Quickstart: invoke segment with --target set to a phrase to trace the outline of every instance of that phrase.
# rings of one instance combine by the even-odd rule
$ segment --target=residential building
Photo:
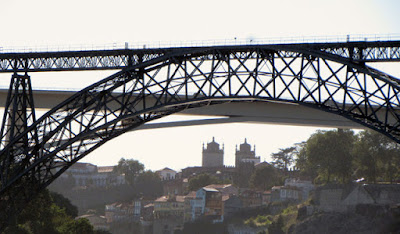
[[[285,186],[298,188],[301,193],[301,200],[304,201],[308,199],[311,192],[312,191],[313,191],[315,187],[310,180],[301,180],[297,178],[287,178],[285,181]]]
[[[163,196],[154,201],[154,219],[171,218],[182,219],[183,221],[184,213],[184,196],[175,196],[171,197]]]
[[[198,218],[201,217],[204,212],[204,204],[202,199],[196,197],[196,192],[193,191],[188,194],[187,194],[184,199],[185,203],[184,208],[185,209],[184,214],[184,220],[185,222],[189,222],[193,221]]]
[[[73,186],[76,187],[98,187],[115,186],[125,184],[125,177],[114,172],[113,171],[113,166],[98,167],[95,165],[88,163],[83,163],[77,162],[70,167],[66,172],[60,175],[60,181],[65,181],[72,180]]]
[[[218,190],[221,194],[222,196],[229,195],[238,195],[239,193],[239,189],[231,184],[213,184],[205,186],[207,188],[212,188]]]
[[[184,196],[175,196],[171,197],[163,196],[154,201],[154,216],[153,229],[153,233],[169,233],[173,234],[175,230],[179,229],[183,229],[184,220],[185,204]]]
[[[215,139],[213,136],[212,142],[208,143],[206,148],[203,143],[202,162],[202,166],[205,167],[223,167],[224,163],[223,164],[224,152],[224,147],[220,148],[220,146],[216,141],[215,143]]]
[[[162,181],[163,187],[163,192],[165,196],[172,196],[183,195],[187,190],[188,185],[188,181],[187,179],[177,178],[178,179],[170,180],[166,180]]]
[[[291,186],[275,186],[272,188],[271,195],[271,202],[280,201],[293,201],[298,202],[302,200],[302,192],[299,188]]]
[[[115,203],[106,205],[105,208],[105,217],[107,221],[107,223],[124,222],[128,222],[133,221],[134,217],[135,203],[124,202],[117,202]]]
[[[271,201],[271,195],[272,195],[271,191],[264,191],[262,194],[262,205],[266,205],[270,203]]]
[[[169,180],[174,180],[176,178],[177,172],[167,167],[164,167],[166,168],[156,171],[156,172],[160,177],[162,181]]]
[[[239,197],[242,201],[242,206],[246,208],[253,207],[257,207],[262,205],[263,203],[263,191],[258,191],[251,189],[244,188],[239,190]]]
[[[203,187],[196,192],[196,198],[199,198],[200,202],[199,202],[204,208],[202,212],[203,216],[210,216],[211,219],[215,221],[219,221],[223,219],[223,210],[222,197],[221,192],[215,189],[211,188]]]
[[[224,195],[222,198],[223,205],[223,209],[224,213],[223,212],[224,219],[232,217],[235,213],[239,212],[243,207],[243,205],[242,200],[238,197],[240,196],[236,195],[230,194],[232,195]]]

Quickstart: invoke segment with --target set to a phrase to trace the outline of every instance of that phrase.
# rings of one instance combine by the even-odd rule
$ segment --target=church
[[[203,143],[202,160],[202,167],[224,167],[224,146],[220,147],[220,144],[216,142],[214,136],[211,142],[207,143],[207,147]],[[239,149],[236,145],[235,162],[235,167],[239,167],[239,165],[245,163],[256,164],[260,162],[260,157],[257,157],[255,153],[255,145],[252,151],[251,146],[248,142],[247,144],[247,140],[245,137],[244,143],[240,144]]]

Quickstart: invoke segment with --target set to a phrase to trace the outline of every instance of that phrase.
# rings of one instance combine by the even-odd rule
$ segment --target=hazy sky
[[[137,1],[119,0],[110,1],[78,0],[61,1],[39,0],[35,1],[23,0],[6,0],[1,2],[0,11],[1,30],[0,35],[0,48],[27,48],[39,46],[60,47],[80,45],[89,46],[121,44],[128,42],[132,45],[159,42],[186,42],[208,40],[257,39],[287,37],[333,36],[383,34],[396,34],[400,40],[400,0],[347,0],[325,1],[321,0],[243,1],[208,0],[198,1],[156,0]],[[233,166],[235,145],[243,142],[246,136],[249,143],[256,145],[256,154],[269,162],[271,153],[307,139],[318,128],[256,124],[226,124],[220,125],[173,128],[130,132],[107,143],[82,160],[100,165],[114,165],[121,157],[138,159],[149,169],[156,170],[166,166],[175,169],[179,169],[189,166],[200,166],[202,144],[211,141],[213,135],[218,142],[225,145],[225,164]],[[106,77],[111,72],[71,72],[63,73],[30,74],[34,88],[43,88],[60,87],[64,89],[83,87],[98,79]],[[393,65],[378,65],[379,68],[399,78],[400,72]],[[0,87],[7,87],[11,74],[0,75]]]

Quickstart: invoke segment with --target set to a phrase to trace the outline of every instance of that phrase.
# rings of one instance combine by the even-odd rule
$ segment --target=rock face
[[[371,205],[359,205],[354,212],[325,212],[317,213],[304,219],[304,211],[300,213],[302,217],[298,220],[303,220],[289,228],[289,233],[302,233],[306,234],[315,233],[331,233],[340,234],[355,233],[364,234],[387,233],[400,233],[400,218],[398,215],[398,207],[394,207]]]

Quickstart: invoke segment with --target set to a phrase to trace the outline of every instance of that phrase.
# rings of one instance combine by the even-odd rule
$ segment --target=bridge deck
[[[67,51],[49,52],[0,53],[0,72],[29,72],[52,71],[100,70],[117,69],[122,69],[147,60],[161,56],[168,53],[173,53],[183,51],[190,52],[194,50],[199,51],[210,51],[214,50],[225,51],[229,53],[248,51],[253,51],[258,48],[271,50],[272,52],[285,50],[289,51],[298,49],[307,50],[321,51],[333,54],[359,62],[369,62],[400,61],[400,41],[359,41],[357,42],[323,43],[272,44],[260,44],[238,45],[198,47],[181,47],[169,48],[147,49],[131,49],[97,50]]]
[[[144,125],[139,129],[147,129],[169,127],[189,126],[198,125],[230,123],[264,123],[303,126],[311,126],[339,128],[350,128],[359,129],[364,127],[352,121],[340,116],[307,107],[301,105],[282,103],[281,102],[245,103],[237,102],[239,103],[230,103],[191,109],[186,110],[179,113],[184,115],[199,116],[200,119],[194,120],[186,120],[151,123]],[[38,90],[33,93],[37,110],[47,111],[71,96],[76,93],[72,91],[52,91]],[[8,90],[1,89],[0,92],[0,108],[4,108]]]

